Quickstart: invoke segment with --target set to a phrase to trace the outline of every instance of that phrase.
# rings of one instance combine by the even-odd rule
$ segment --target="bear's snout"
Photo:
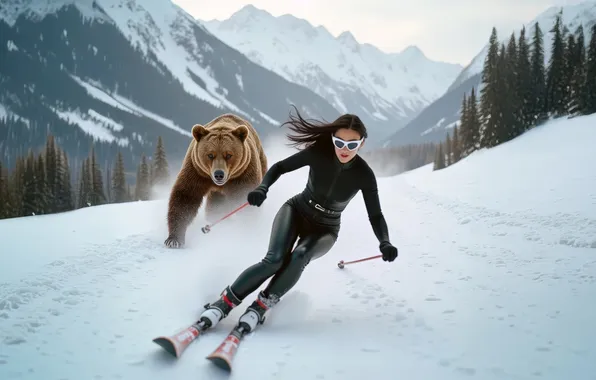
[[[216,170],[214,173],[214,177],[216,181],[223,181],[225,174],[223,170]]]
[[[213,172],[213,178],[214,182],[218,185],[223,185],[223,184],[225,180],[225,173],[223,170],[219,169]]]

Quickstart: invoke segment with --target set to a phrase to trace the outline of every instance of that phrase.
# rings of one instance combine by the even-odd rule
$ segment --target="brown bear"
[[[205,210],[208,219],[223,211],[228,206],[235,208],[245,201],[248,193],[259,185],[267,170],[267,160],[258,133],[248,121],[234,114],[228,113],[219,116],[205,125],[195,124],[192,129],[193,136],[170,194],[167,216],[169,235],[165,242],[166,247],[177,248],[184,246],[186,230],[196,216],[205,196],[207,200]]]

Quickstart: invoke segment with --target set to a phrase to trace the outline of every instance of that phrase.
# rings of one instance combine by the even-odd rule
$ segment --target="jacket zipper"
[[[337,179],[341,174],[343,170],[343,167],[340,167],[340,169],[334,177],[332,182],[325,197],[324,204],[323,208],[324,207],[326,208],[328,202],[329,195],[330,195],[337,180]]]

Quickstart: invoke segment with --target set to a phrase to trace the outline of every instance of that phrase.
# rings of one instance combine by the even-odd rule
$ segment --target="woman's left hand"
[[[391,262],[395,260],[397,258],[398,254],[398,249],[388,242],[385,242],[381,243],[379,248],[382,254],[382,259],[385,261]]]

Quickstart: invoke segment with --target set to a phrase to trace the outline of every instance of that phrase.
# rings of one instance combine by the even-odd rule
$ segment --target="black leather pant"
[[[339,230],[339,226],[328,227],[317,224],[306,218],[298,211],[295,203],[289,201],[282,206],[274,218],[268,250],[263,260],[245,269],[231,286],[232,292],[241,300],[259,288],[268,278],[273,277],[264,291],[265,296],[273,295],[280,297],[289,291],[298,281],[304,269],[310,261],[319,258],[328,252],[335,243]],[[295,241],[300,237],[298,243],[292,251]]]

